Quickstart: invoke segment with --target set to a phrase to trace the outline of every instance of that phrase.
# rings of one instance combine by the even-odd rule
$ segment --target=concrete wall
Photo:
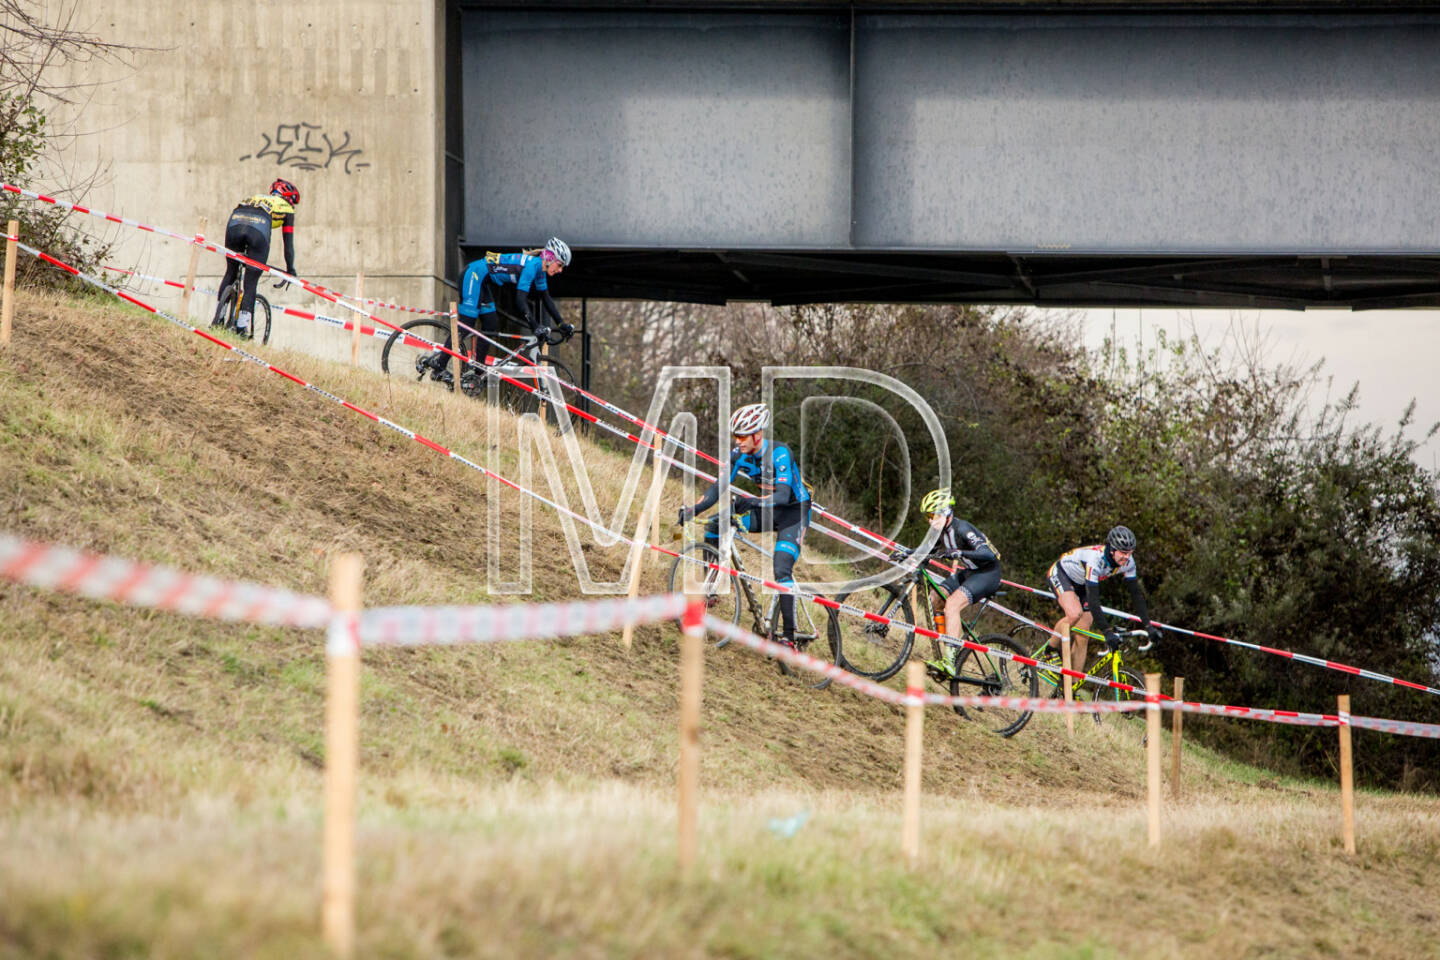
[[[107,166],[107,176],[84,198],[87,205],[182,232],[194,231],[201,216],[209,217],[208,235],[221,239],[228,213],[241,198],[265,190],[277,175],[295,182],[303,197],[297,212],[296,263],[302,275],[349,292],[357,270],[365,269],[365,294],[417,306],[443,306],[450,298],[441,277],[445,243],[442,227],[444,1],[440,0],[312,0],[303,4],[225,0],[121,0],[108,5],[81,5],[80,27],[107,39],[154,48],[134,55],[134,70],[88,64],[69,68],[80,81],[103,80],[74,121],[86,134],[76,139],[64,163],[75,171]],[[87,228],[117,240],[112,263],[183,280],[190,249],[183,244],[77,217]],[[276,342],[349,357],[348,335],[292,318],[276,317]],[[214,288],[225,263],[207,253],[199,265],[204,284]],[[316,297],[292,291],[279,292],[261,287],[274,301],[315,307]],[[269,262],[284,266],[277,233]],[[163,306],[178,304],[178,296],[157,301]]]

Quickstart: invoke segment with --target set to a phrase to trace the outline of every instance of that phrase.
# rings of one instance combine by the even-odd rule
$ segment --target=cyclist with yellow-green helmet
[[[955,500],[949,487],[930,491],[921,501],[921,510],[928,515],[931,527],[940,531],[940,538],[931,549],[928,559],[943,559],[957,561],[954,572],[940,583],[939,587],[945,599],[944,622],[950,634],[955,636],[962,612],[967,606],[993,596],[999,589],[1002,581],[1000,554],[990,543],[987,537],[972,524],[954,515]],[[926,662],[928,666],[948,676],[954,676],[955,648],[946,644],[942,660]],[[912,551],[902,548],[891,554],[893,560],[902,560],[910,556]]]

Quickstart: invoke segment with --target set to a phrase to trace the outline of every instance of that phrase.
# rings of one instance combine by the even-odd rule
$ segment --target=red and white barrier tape
[[[318,284],[295,277],[205,241],[201,236],[190,237],[91,209],[7,184],[0,184],[0,188],[35,199],[184,241],[198,244],[205,248],[301,284],[305,289],[363,315],[364,310],[344,301],[343,297]],[[1440,696],[1440,689],[1329,660],[1191,630],[1152,620],[1158,628],[1275,655],[1319,667]],[[557,381],[605,409],[654,434],[662,440],[668,439],[682,450],[693,453],[716,465],[721,461],[612,404],[573,384],[555,377]],[[895,548],[898,543],[859,525],[851,523],[812,502],[812,513],[839,525],[849,532],[859,534],[884,547]],[[562,406],[589,421],[609,427],[592,415],[544,391],[502,375],[502,379],[517,387],[537,394],[558,407]],[[408,344],[411,339],[482,369],[474,360],[426,339],[405,332]],[[533,367],[537,364],[517,352],[504,347],[485,335],[462,323],[464,329],[481,337],[510,356]],[[1053,593],[1006,580],[1005,585],[1053,599]],[[1140,617],[1106,607],[1105,612],[1139,622]],[[400,333],[401,328],[373,315],[367,315],[371,320]],[[612,432],[642,444],[641,439],[612,428]],[[815,525],[821,532],[836,537],[827,527]],[[894,563],[876,551],[871,551],[871,556]],[[862,547],[853,540],[843,540],[852,546]],[[943,564],[935,564],[943,569],[955,569]],[[306,316],[302,311],[293,315]],[[683,468],[683,464],[670,460]]]
[[[330,604],[324,599],[252,583],[227,581],[90,553],[0,534],[0,577],[36,587],[80,594],[92,598],[180,613],[193,616],[266,625],[308,628],[323,628],[330,620]]]
[[[403,607],[366,609],[359,619],[357,638],[362,646],[409,646],[542,639],[609,632],[627,626],[678,620],[688,604],[684,594],[673,593],[633,599],[621,598],[559,603],[456,607]]]
[[[958,647],[991,653],[1052,672],[1059,670],[1027,657],[992,649],[970,641],[939,634],[935,631],[865,611],[855,606],[804,592],[716,563],[709,563],[664,547],[633,539],[618,531],[613,531],[583,515],[539,493],[524,487],[413,431],[360,407],[207,332],[203,331],[40,251],[20,242],[21,249],[72,274],[83,281],[150,312],[303,387],[308,390],[394,431],[434,451],[545,505],[563,515],[628,545],[634,545],[733,577],[739,577],[768,589],[797,596],[824,607],[875,622],[880,622]],[[1128,684],[1071,670],[1060,670],[1076,679],[1126,691],[1134,690]]]

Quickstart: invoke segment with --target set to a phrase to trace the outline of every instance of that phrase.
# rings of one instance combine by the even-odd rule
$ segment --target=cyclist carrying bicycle
[[[487,252],[485,258],[470,262],[462,276],[459,315],[473,326],[478,318],[481,333],[494,334],[499,328],[495,294],[501,287],[514,286],[517,310],[535,338],[544,341],[551,331],[547,319],[568,339],[574,332],[573,326],[565,321],[548,290],[548,278],[558,274],[571,263],[571,252],[566,242],[551,236],[543,247],[510,254]],[[432,369],[435,380],[449,381],[449,355],[441,350],[425,361]],[[532,310],[531,298],[536,300],[545,317]],[[447,335],[443,345],[448,349],[451,345]]]
[[[763,432],[772,424],[771,414],[766,403],[755,403],[736,409],[729,422],[735,445],[730,454],[730,482],[742,476],[756,484],[763,495],[756,497],[734,494],[733,509],[738,524],[748,532],[775,531],[776,539],[773,564],[776,581],[790,590],[796,589],[792,570],[800,555],[804,536],[810,522],[811,496],[801,477],[798,464],[788,447],[766,438]],[[784,593],[779,598],[784,643],[794,648],[796,623],[794,593]],[[719,502],[720,487],[718,483],[711,486],[697,503],[679,510],[679,521],[682,525]],[[714,544],[719,541],[719,516],[707,523],[705,539]]]
[[[939,584],[944,603],[944,618],[935,628],[945,634],[947,625],[960,624],[961,613],[967,606],[995,595],[1002,583],[1000,556],[986,536],[972,524],[954,515],[955,500],[949,487],[930,491],[921,501],[921,510],[928,514],[931,527],[942,532],[924,562],[934,559],[960,560],[953,573]],[[945,643],[941,657],[925,663],[945,678],[955,677],[956,647]],[[891,560],[900,561],[912,556],[913,550],[902,547],[891,554]]]
[[[1117,629],[1108,622],[1100,601],[1099,584],[1118,572],[1126,582],[1142,628],[1153,642],[1159,639],[1160,631],[1150,623],[1145,593],[1140,583],[1134,556],[1137,543],[1135,535],[1128,527],[1121,525],[1110,529],[1104,544],[1077,548],[1066,553],[1049,568],[1047,576],[1063,614],[1054,629],[1058,633],[1064,627],[1086,629],[1093,623],[1104,636],[1107,650],[1112,652],[1121,646]],[[1072,666],[1080,670],[1085,663],[1087,640],[1084,634],[1073,634]],[[1052,636],[1047,647],[1047,659],[1060,662],[1059,638]]]
[[[256,195],[243,200],[236,206],[227,223],[224,242],[228,249],[260,264],[267,262],[273,229],[280,228],[282,232],[286,269],[289,274],[295,275],[293,234],[295,223],[295,207],[301,198],[298,189],[288,180],[277,179],[272,183],[269,195]],[[245,265],[241,300],[236,323],[236,333],[244,334],[248,331],[253,313],[256,291],[261,270],[258,266]],[[242,265],[241,261],[228,257],[226,271],[220,287],[214,323],[222,323],[221,302],[228,286],[236,280]],[[276,284],[277,288],[286,285],[288,281],[283,280]]]

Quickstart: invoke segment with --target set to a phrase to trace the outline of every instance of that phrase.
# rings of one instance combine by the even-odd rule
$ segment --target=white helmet
[[[544,250],[552,254],[564,267],[568,267],[571,262],[571,253],[570,249],[566,243],[556,237],[551,237],[545,242]]]
[[[754,403],[742,407],[733,413],[730,422],[730,433],[735,436],[748,436],[760,432],[771,424],[771,415],[767,405],[763,403]]]

